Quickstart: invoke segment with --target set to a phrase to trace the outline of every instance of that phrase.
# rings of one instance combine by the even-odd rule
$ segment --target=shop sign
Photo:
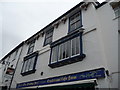
[[[56,77],[49,78],[45,79],[32,81],[20,83],[18,83],[16,88],[29,87],[33,86],[46,85],[59,83],[68,82],[76,81],[81,80],[93,79],[98,78],[96,79],[100,78],[104,78],[105,76],[105,69],[104,68],[100,68],[98,69],[87,71],[77,73],[65,75]]]
[[[9,67],[8,67],[6,71],[6,74],[9,75],[13,75],[14,71],[14,69]]]

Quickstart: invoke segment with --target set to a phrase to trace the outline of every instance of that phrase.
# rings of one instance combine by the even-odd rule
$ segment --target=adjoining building
[[[4,57],[1,61],[3,64],[4,71],[3,72],[3,82],[4,88],[10,90],[11,88],[24,89],[29,89],[31,88],[37,90],[52,90],[50,89],[56,90],[56,88],[62,90],[66,88],[74,90],[78,88],[82,90],[88,88],[92,90],[104,88],[108,88],[110,89],[114,88],[118,89],[118,75],[120,72],[118,69],[118,61],[120,57],[119,53],[120,47],[119,48],[120,34],[120,29],[119,25],[120,15],[120,0],[112,0],[108,2],[99,3],[97,0],[84,0],[55,20],[38,32],[19,45]],[[10,79],[6,78],[6,74],[12,77]],[[6,63],[9,62],[9,65]]]

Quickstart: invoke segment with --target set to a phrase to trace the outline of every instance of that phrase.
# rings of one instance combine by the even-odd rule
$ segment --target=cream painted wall
[[[105,59],[107,65],[107,69],[109,70],[111,77],[109,78],[113,78],[112,79],[111,83],[110,80],[108,80],[110,84],[110,87],[115,88],[119,87],[118,86],[118,73],[117,73],[113,75],[112,73],[117,72],[118,72],[118,21],[113,19],[115,18],[115,16],[114,11],[110,5],[109,4],[108,2],[107,4],[98,9],[98,14],[101,27],[101,33],[103,45],[104,49]],[[102,14],[103,13],[105,14]]]
[[[118,66],[118,52],[117,54],[118,48],[118,34],[116,26],[116,22],[113,21],[112,16],[114,19],[114,13],[112,9],[109,4],[107,4],[96,10],[93,5],[92,3],[89,7],[87,11],[82,10],[82,17],[83,27],[85,28],[83,38],[83,50],[86,55],[86,58],[79,62],[71,64],[56,68],[53,69],[48,66],[49,62],[50,53],[50,49],[49,45],[42,47],[44,41],[44,37],[39,37],[39,38],[36,42],[34,51],[38,50],[39,51],[39,55],[37,60],[36,71],[34,74],[26,75],[28,76],[22,76],[21,73],[20,75],[23,62],[23,58],[26,56],[28,45],[26,44],[24,45],[22,53],[13,81],[12,87],[14,87],[15,88],[17,83],[20,83],[34,80],[43,79],[50,77],[53,77],[68,74],[78,72],[82,72],[82,71],[94,69],[103,67],[111,72],[119,70],[118,69],[117,64]],[[55,41],[66,35],[67,35],[68,29],[68,19],[65,24],[61,24],[54,30],[53,41]],[[103,79],[98,79],[98,83],[100,88],[107,88],[109,87],[109,83],[107,78]],[[111,87],[116,87],[118,86],[115,80],[117,80],[116,76],[115,74],[112,85]],[[39,75],[42,73],[40,72],[43,72],[43,76]]]

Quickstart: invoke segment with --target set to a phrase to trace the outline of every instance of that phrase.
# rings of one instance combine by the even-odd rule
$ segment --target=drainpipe
[[[16,66],[12,76],[8,90],[12,90],[11,89],[12,82],[15,74],[15,72],[17,68],[18,63],[20,59],[20,57],[22,53],[24,43],[24,41],[19,55],[18,60],[16,64]]]

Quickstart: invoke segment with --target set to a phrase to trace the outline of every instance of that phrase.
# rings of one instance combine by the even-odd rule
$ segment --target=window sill
[[[24,57],[25,58],[30,58],[38,54],[39,52],[40,51],[37,51],[33,52]]]
[[[36,69],[28,71],[20,74],[23,76],[25,76],[30,74],[35,73]]]
[[[81,55],[75,56],[70,58],[64,59],[66,60],[59,61],[55,63],[52,63],[48,65],[49,67],[54,68],[66,65],[70,64],[81,61],[87,56],[84,54]]]
[[[75,33],[81,31],[79,30],[83,31],[83,24],[82,26],[74,30],[68,32],[68,35],[71,35]]]

